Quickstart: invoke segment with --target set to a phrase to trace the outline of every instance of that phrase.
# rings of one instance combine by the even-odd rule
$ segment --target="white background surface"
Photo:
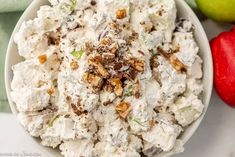
[[[197,131],[190,140],[185,146],[185,152],[174,157],[235,157],[235,110],[227,106],[219,99],[217,95],[213,92],[212,98],[206,115]],[[0,114],[0,157],[7,157],[11,156],[15,157],[19,156],[23,157],[31,157],[35,156],[48,157],[42,153],[36,148],[35,148],[33,143],[31,143],[30,137],[24,132],[23,128],[19,125],[14,116],[6,114]],[[229,26],[221,24],[217,24],[213,22],[209,21],[205,21],[203,24],[206,31],[209,39],[215,36],[220,32],[224,30],[229,30]]]

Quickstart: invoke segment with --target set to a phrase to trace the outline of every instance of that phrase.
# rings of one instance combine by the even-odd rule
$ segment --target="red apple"
[[[220,34],[215,38],[211,41],[211,48],[213,57],[214,67],[214,82],[215,88],[218,94],[224,102],[233,107],[235,107],[235,27],[229,32],[224,32]]]

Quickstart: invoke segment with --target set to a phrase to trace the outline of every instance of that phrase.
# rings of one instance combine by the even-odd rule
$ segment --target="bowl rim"
[[[183,8],[187,11],[188,15],[188,17],[190,17],[192,18],[194,22],[194,26],[197,25],[197,28],[200,33],[201,31],[201,36],[200,40],[206,41],[206,45],[204,48],[204,52],[202,53],[207,53],[207,54],[209,58],[207,58],[207,69],[211,70],[210,71],[210,75],[208,74],[207,76],[209,81],[207,84],[208,93],[204,96],[205,98],[204,102],[203,100],[204,108],[202,115],[196,120],[191,124],[189,125],[195,128],[190,130],[192,131],[188,131],[187,134],[183,134],[183,138],[182,140],[183,144],[184,144],[189,141],[189,140],[197,130],[203,119],[204,118],[210,103],[211,98],[212,94],[213,86],[213,77],[214,73],[213,68],[213,62],[211,50],[209,42],[205,31],[200,21],[190,6],[183,0],[175,0],[176,2],[177,3],[183,6]],[[203,80],[205,75],[203,72],[203,77],[202,81]],[[203,63],[205,61],[204,57],[203,59]],[[198,45],[199,47],[198,41],[196,41]],[[201,49],[200,46],[199,49]],[[199,51],[200,53],[200,50]]]
[[[196,15],[189,6],[184,0],[174,0],[176,3],[176,5],[180,5],[188,14],[189,15],[187,16],[194,20],[192,20],[194,25],[198,25],[196,27],[202,36],[201,35],[201,40],[206,41],[207,44],[205,44],[204,51],[203,53],[207,53],[207,54],[209,58],[207,58],[207,68],[210,69],[210,75],[208,74],[209,79],[208,77],[209,82],[207,83],[207,87],[208,91],[204,101],[204,109],[202,115],[195,121],[191,124],[192,128],[188,131],[187,129],[187,134],[183,133],[183,134],[184,135],[179,138],[181,139],[183,144],[185,144],[197,130],[205,115],[209,105],[210,99],[212,94],[213,84],[213,63],[211,51],[207,36],[203,27],[201,23]],[[36,1],[32,1],[30,5],[28,7],[24,12],[18,21],[13,31],[9,41],[6,53],[5,62],[4,75],[5,83],[5,87],[9,104],[10,107],[13,114],[14,114],[16,117],[18,112],[15,105],[12,101],[10,96],[11,88],[11,84],[12,78],[9,74],[10,70],[12,74],[12,70],[10,64],[11,50],[13,49],[14,41],[14,36],[19,29],[22,23],[27,20],[32,19],[27,16],[32,12],[38,12],[34,10],[36,9],[34,8],[39,8],[41,5],[48,4],[48,0],[38,0]],[[40,149],[41,151],[49,156],[54,156],[49,149]],[[39,144],[35,139],[33,136],[32,138],[35,143],[35,144]],[[24,128],[25,132],[28,132],[25,130]]]

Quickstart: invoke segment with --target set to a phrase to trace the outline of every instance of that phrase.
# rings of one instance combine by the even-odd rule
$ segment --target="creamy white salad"
[[[51,5],[41,6],[35,19],[24,22],[15,36],[14,40],[18,47],[18,52],[25,60],[13,66],[13,75],[11,98],[15,103],[18,110],[18,118],[21,123],[32,136],[40,138],[42,145],[59,149],[64,157],[131,157],[152,156],[177,153],[183,150],[180,136],[188,126],[202,114],[204,106],[200,98],[203,89],[202,80],[202,60],[198,55],[199,49],[194,38],[194,27],[190,21],[177,16],[177,10],[174,0],[49,0]]]

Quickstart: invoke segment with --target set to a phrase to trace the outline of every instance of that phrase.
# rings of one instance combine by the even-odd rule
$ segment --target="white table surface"
[[[225,105],[218,97],[214,91],[212,97],[212,98],[206,115],[197,131],[190,140],[185,146],[185,152],[174,157],[235,157],[235,110]],[[0,114],[0,122],[1,126],[0,131],[0,157],[7,157],[11,156],[14,157],[18,156],[23,157],[33,157],[37,156],[44,157],[48,157],[36,148],[30,138],[24,131],[22,127],[17,122],[15,117],[9,114]],[[211,21],[204,21],[203,25],[207,33],[209,40],[223,30],[228,30],[230,26],[221,24],[217,24]]]

